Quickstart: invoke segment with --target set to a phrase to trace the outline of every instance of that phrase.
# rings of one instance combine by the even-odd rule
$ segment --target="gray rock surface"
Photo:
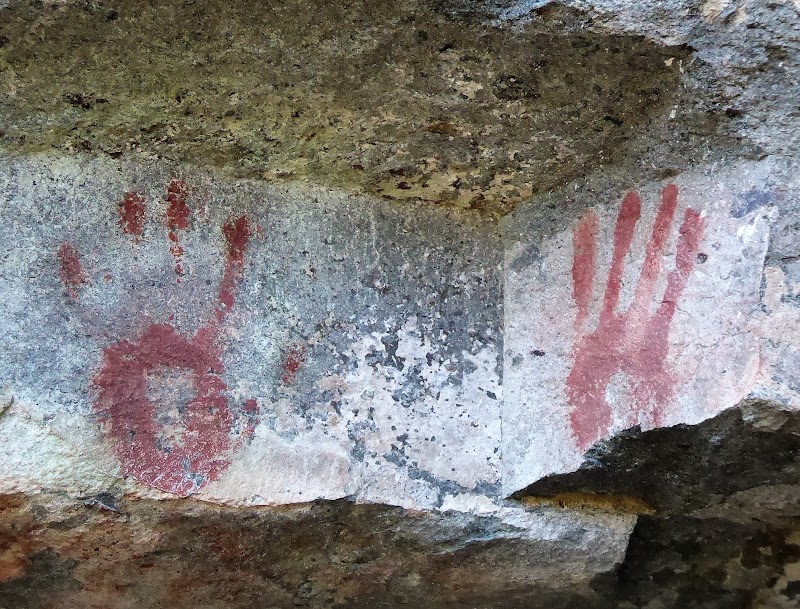
[[[632,3],[617,0],[348,2],[314,6],[299,2],[0,2],[0,594],[0,608],[124,607],[796,607],[800,597],[797,414],[800,404],[800,68],[800,4],[795,0]]]

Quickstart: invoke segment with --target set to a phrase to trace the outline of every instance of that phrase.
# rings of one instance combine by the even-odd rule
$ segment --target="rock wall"
[[[800,406],[800,179],[797,162],[800,58],[797,2],[674,2],[644,7],[622,2],[358,2],[312,12],[297,4],[207,3],[0,3],[0,65],[5,73],[0,130],[0,607],[392,607],[408,604],[433,607],[794,607],[800,579],[798,410]]]
[[[347,497],[428,509],[478,488],[497,495],[499,486],[501,252],[496,229],[481,221],[462,220],[449,211],[419,209],[412,216],[382,203],[320,190],[276,189],[253,183],[227,183],[206,175],[172,176],[164,170],[97,162],[67,163],[45,160],[9,163],[5,241],[28,244],[11,250],[4,279],[10,322],[4,334],[14,403],[7,415],[19,409],[35,431],[41,423],[59,432],[4,473],[4,483],[27,491],[26,480],[67,489],[78,483],[99,492],[116,478],[150,490],[240,504],[280,504]],[[73,478],[41,468],[51,450],[63,466],[64,440],[89,471],[75,466]]]

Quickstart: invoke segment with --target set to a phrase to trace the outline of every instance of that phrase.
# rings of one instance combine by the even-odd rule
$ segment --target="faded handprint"
[[[624,199],[615,225],[612,260],[597,327],[587,334],[586,327],[594,287],[599,219],[594,211],[587,211],[573,232],[573,297],[577,307],[575,325],[577,340],[573,350],[574,364],[566,383],[568,401],[571,406],[571,425],[581,451],[609,433],[614,412],[607,393],[612,382],[622,382],[632,404],[632,411],[628,416],[628,424],[633,425],[640,414],[648,415],[655,426],[660,425],[666,408],[672,400],[676,380],[668,367],[669,329],[679,300],[693,268],[704,229],[704,221],[698,211],[687,208],[679,232],[675,268],[669,272],[662,300],[652,311],[652,303],[661,268],[661,260],[677,206],[678,188],[669,184],[662,191],[661,202],[646,249],[641,273],[636,286],[632,303],[625,312],[616,312],[621,291],[625,257],[629,252],[641,210],[641,202],[637,193],[631,191]]]
[[[222,228],[226,249],[226,259],[213,316],[189,339],[168,324],[149,325],[136,338],[121,341],[103,349],[101,367],[92,382],[98,396],[94,406],[95,412],[107,423],[114,447],[124,472],[144,485],[186,497],[220,476],[230,463],[231,455],[253,430],[250,422],[237,440],[231,435],[236,423],[223,379],[222,348],[218,346],[222,323],[234,305],[237,286],[242,277],[251,228],[248,217],[242,216],[225,223]],[[164,197],[167,207],[164,220],[179,282],[184,271],[181,262],[180,230],[188,229],[191,210],[188,204],[188,189],[181,180],[171,180]],[[120,228],[136,242],[142,238],[146,209],[145,197],[137,193],[126,193],[119,207]],[[71,300],[77,300],[80,287],[87,281],[76,248],[68,241],[59,248],[60,274]],[[245,402],[244,413],[249,420],[257,409],[256,400]]]

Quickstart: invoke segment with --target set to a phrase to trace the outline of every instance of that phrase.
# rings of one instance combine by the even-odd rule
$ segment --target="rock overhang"
[[[666,119],[674,106],[683,108],[671,127],[720,138],[727,120],[720,110],[688,116],[684,107],[698,104],[681,88],[682,72],[695,70],[689,48],[589,27],[592,20],[573,9],[548,9],[528,23],[480,19],[446,3],[424,1],[325,3],[310,11],[303,2],[278,4],[255,1],[232,3],[205,0],[189,4],[120,2],[76,3],[11,3],[4,10],[2,61],[8,77],[3,104],[2,147],[8,151],[77,151],[118,157],[138,155],[217,166],[240,178],[306,180],[398,200],[419,200],[502,215],[535,193],[556,188],[596,168],[625,158],[641,134]],[[684,165],[689,160],[691,141],[679,146]]]

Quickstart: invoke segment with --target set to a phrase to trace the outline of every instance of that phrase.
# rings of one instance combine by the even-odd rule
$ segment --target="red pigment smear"
[[[630,248],[633,238],[636,225],[640,217],[641,205],[638,193],[632,192],[624,197],[614,230],[614,244],[612,262],[608,277],[601,317],[613,317],[619,298],[624,270],[624,258]]]
[[[573,296],[578,309],[575,325],[577,332],[581,330],[588,314],[593,290],[596,255],[597,248],[596,244],[599,227],[599,220],[597,214],[589,210],[575,229],[573,236],[574,250],[572,270],[573,284]]]
[[[69,298],[73,300],[77,299],[78,289],[83,285],[87,283],[87,279],[83,269],[78,251],[71,242],[63,242],[60,246],[58,252],[58,256],[60,264],[59,273],[62,282],[66,288]]]
[[[167,204],[165,223],[169,229],[168,237],[170,241],[170,250],[175,260],[175,271],[180,277],[184,272],[181,260],[184,250],[180,245],[178,230],[186,230],[189,226],[189,220],[191,211],[187,203],[188,195],[188,187],[182,180],[172,179],[168,185],[165,197]]]
[[[219,477],[230,464],[230,456],[253,431],[258,408],[255,400],[248,400],[243,407],[249,421],[239,441],[230,439],[235,420],[228,406],[227,387],[223,379],[222,349],[219,345],[219,323],[233,305],[236,285],[242,276],[250,231],[248,218],[242,217],[223,225],[223,232],[227,245],[227,259],[220,292],[220,306],[213,320],[198,330],[193,339],[186,338],[170,325],[150,325],[136,341],[122,341],[104,350],[101,369],[92,381],[99,391],[95,410],[108,418],[115,451],[126,474],[151,487],[181,496],[190,495]],[[160,421],[156,406],[149,400],[147,391],[150,380],[166,375],[184,375],[191,381],[194,397],[180,408],[181,422],[178,429]],[[178,215],[174,228],[188,227],[188,207]],[[175,191],[177,209],[181,207],[180,197],[185,188],[170,184],[169,192]]]
[[[608,433],[612,420],[612,408],[606,399],[606,390],[615,374],[624,373],[636,409],[631,424],[642,413],[648,413],[656,426],[662,423],[665,408],[672,401],[676,380],[667,367],[668,334],[677,303],[692,271],[704,230],[704,222],[698,211],[687,209],[680,229],[675,268],[669,273],[663,300],[654,312],[650,311],[656,283],[661,270],[660,262],[677,206],[677,186],[669,185],[664,189],[631,307],[621,314],[616,312],[622,284],[625,257],[629,251],[641,208],[638,194],[630,193],[624,198],[614,231],[614,249],[599,324],[593,332],[581,336],[580,331],[587,315],[595,268],[597,231],[594,221],[588,213],[574,231],[573,293],[578,311],[579,338],[573,350],[574,364],[567,381],[567,397],[572,408],[571,425],[581,450],[585,450]]]
[[[98,413],[108,415],[115,449],[125,473],[154,488],[186,497],[218,477],[230,463],[232,416],[228,408],[225,383],[219,375],[224,371],[218,349],[199,335],[193,340],[186,339],[169,325],[153,325],[135,342],[123,341],[104,350],[102,368],[93,380],[100,393],[95,406]],[[182,409],[183,433],[181,442],[171,442],[163,432],[163,426],[156,422],[156,408],[147,397],[148,377],[163,375],[167,370],[189,375],[196,396]]]
[[[245,437],[251,437],[255,430],[256,418],[259,413],[258,405],[256,399],[251,398],[245,401],[244,412],[247,417],[247,424],[244,431]]]
[[[629,323],[641,324],[649,313],[649,309],[652,302],[656,283],[661,272],[661,260],[677,206],[678,188],[671,184],[663,189],[661,203],[654,223],[651,237],[646,248],[645,258],[635,292],[635,296],[629,316]]]
[[[234,305],[235,295],[235,289],[243,274],[245,255],[251,233],[249,221],[245,215],[235,220],[228,221],[222,228],[227,247],[227,255],[226,264],[219,290],[219,300],[220,306],[217,310],[217,319],[221,320]]]
[[[120,224],[123,232],[133,236],[135,241],[139,241],[143,233],[144,222],[145,218],[145,199],[141,194],[134,192],[130,192],[125,194],[122,201],[119,206]]]
[[[284,358],[282,366],[283,373],[282,380],[285,385],[293,384],[296,379],[299,371],[306,358],[306,347],[301,343],[294,343],[289,348]]]

